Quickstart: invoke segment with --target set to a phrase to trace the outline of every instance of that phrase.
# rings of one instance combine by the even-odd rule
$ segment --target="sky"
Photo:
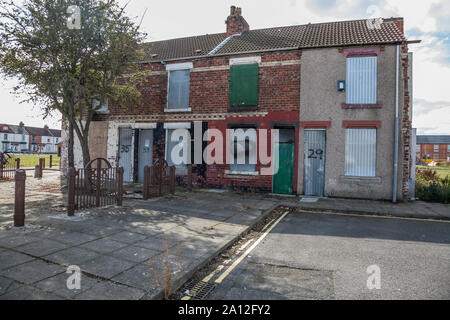
[[[148,34],[147,41],[152,41],[206,34],[225,32],[225,20],[229,13],[230,5],[242,7],[242,13],[252,29],[333,21],[385,17],[402,16],[405,20],[405,33],[409,40],[422,39],[422,44],[409,46],[414,55],[413,95],[414,99],[413,127],[418,128],[418,134],[450,134],[450,0],[424,0],[420,1],[402,0],[232,0],[167,0],[163,1],[143,0],[117,0],[123,5],[128,4],[125,11],[138,22],[142,20],[141,29]],[[60,117],[56,115],[43,121],[39,106],[19,103],[24,97],[16,97],[9,92],[15,82],[0,80],[0,122],[16,124],[23,120],[26,125],[60,127]]]

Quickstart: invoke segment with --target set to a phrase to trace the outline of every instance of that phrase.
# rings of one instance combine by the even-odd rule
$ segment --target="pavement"
[[[425,219],[450,220],[450,204],[433,203],[420,201],[414,201],[394,203],[389,201],[367,200],[352,199],[332,198],[315,198],[301,197],[310,200],[317,200],[317,202],[299,202],[297,198],[291,199],[287,199],[283,202],[288,205],[314,211],[324,212],[328,211],[353,214],[362,215],[372,215],[410,218]]]
[[[257,198],[249,199],[243,195],[202,192],[180,193],[178,195],[147,201],[135,199],[125,199],[123,207],[112,207],[80,212],[73,218],[48,209],[38,214],[34,213],[27,215],[27,226],[23,228],[5,227],[0,233],[0,300],[21,299],[158,299],[162,298],[167,287],[176,288],[189,279],[195,271],[206,263],[277,206],[276,200]],[[73,273],[67,273],[69,265],[81,269],[81,286],[72,290],[68,289],[67,282]],[[170,281],[165,280],[170,273]]]
[[[223,281],[207,299],[254,299],[258,300],[281,299],[427,299],[450,299],[450,222],[441,222],[397,219],[302,212],[288,214],[247,257]],[[369,266],[376,266],[380,272],[380,287],[369,289],[367,284],[374,269],[367,270]],[[377,282],[369,281],[372,285]]]
[[[262,260],[272,258],[273,262],[248,264],[251,259],[245,259],[246,269],[251,271],[246,279],[239,279],[239,272],[232,271],[230,278],[237,277],[244,287],[247,283],[263,284],[268,275],[273,275],[272,289],[269,285],[264,295],[261,287],[255,288],[255,297],[280,298],[343,298],[352,297],[371,298],[364,290],[356,294],[352,289],[352,283],[360,287],[362,278],[351,279],[363,266],[372,261],[381,263],[394,273],[397,265],[401,266],[399,273],[389,276],[393,283],[404,277],[403,272],[410,278],[414,288],[429,288],[429,295],[421,294],[416,295],[443,297],[449,283],[449,223],[430,222],[351,216],[347,214],[450,220],[450,205],[415,202],[395,204],[379,201],[320,198],[315,202],[300,202],[298,197],[281,197],[262,194],[225,192],[217,190],[180,191],[174,196],[144,201],[133,195],[124,198],[124,207],[109,207],[80,212],[73,218],[66,217],[65,198],[60,185],[59,172],[45,171],[43,179],[26,178],[26,228],[13,228],[14,182],[0,182],[0,299],[161,299],[168,282],[172,290],[184,283],[200,268],[280,204],[309,210],[315,213],[289,214],[257,249]],[[81,269],[81,288],[69,290],[66,282],[73,275],[67,272],[70,265]],[[382,298],[403,296],[388,291]],[[224,291],[222,297],[240,297],[231,293]],[[419,261],[417,265],[406,265],[408,260]],[[336,291],[334,285],[340,283],[344,289]],[[341,277],[339,271],[340,264],[345,267]],[[436,281],[442,282],[444,287],[435,286]],[[415,274],[421,275],[417,280],[412,279]],[[241,270],[245,264],[240,264],[236,270]],[[164,281],[166,275],[170,275],[170,281]],[[273,295],[276,288],[283,290]],[[344,284],[350,280],[347,290]]]

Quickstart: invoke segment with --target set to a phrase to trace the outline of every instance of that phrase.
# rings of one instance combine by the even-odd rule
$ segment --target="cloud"
[[[418,129],[418,134],[437,135],[450,135],[450,101],[431,101],[420,99],[414,100],[413,113],[413,127]]]

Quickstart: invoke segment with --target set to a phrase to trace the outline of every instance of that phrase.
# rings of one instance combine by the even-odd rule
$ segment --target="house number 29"
[[[311,159],[315,159],[319,158],[321,161],[323,158],[323,153],[324,153],[322,149],[308,149],[309,153],[308,158]]]

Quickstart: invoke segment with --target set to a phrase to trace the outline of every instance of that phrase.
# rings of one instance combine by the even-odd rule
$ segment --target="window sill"
[[[260,109],[260,106],[229,106],[228,108],[228,112],[239,112],[252,111],[256,111]]]
[[[169,113],[173,113],[188,112],[192,112],[192,109],[190,108],[176,109],[172,109],[166,108],[165,107],[164,112]]]
[[[382,104],[381,103],[371,104],[352,104],[342,103],[342,109],[380,109],[382,108]]]
[[[368,185],[381,184],[383,178],[379,177],[368,177],[348,176],[340,176],[340,183],[347,184],[351,184]]]
[[[227,175],[234,175],[251,176],[259,176],[259,172],[254,172],[240,171],[236,171],[226,170],[225,173]]]

